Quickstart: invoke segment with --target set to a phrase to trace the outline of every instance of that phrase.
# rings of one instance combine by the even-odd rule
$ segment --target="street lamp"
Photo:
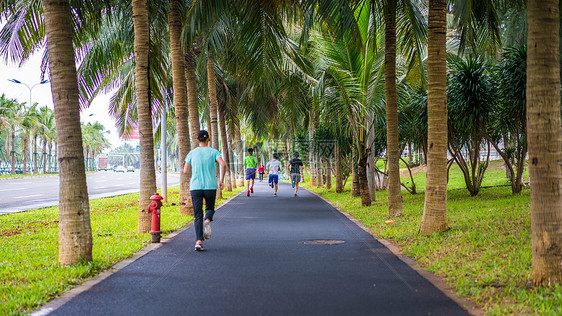
[[[29,90],[29,98],[30,100],[29,105],[31,108],[32,104],[32,90],[35,86],[47,83],[50,81],[46,79],[41,81],[42,82],[37,83],[30,87],[30,86],[16,79],[11,78],[13,79],[8,79],[8,81],[18,84],[21,84],[26,86]]]

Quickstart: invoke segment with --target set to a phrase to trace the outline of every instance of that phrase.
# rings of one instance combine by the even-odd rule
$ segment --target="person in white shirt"
[[[273,189],[274,187],[274,197],[278,196],[277,195],[278,187],[278,173],[283,170],[281,162],[278,160],[278,156],[277,154],[273,154],[273,159],[268,162],[266,166],[267,171],[268,169],[269,179],[269,184]]]

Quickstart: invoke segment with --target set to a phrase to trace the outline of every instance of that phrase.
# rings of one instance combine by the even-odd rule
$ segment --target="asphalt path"
[[[193,227],[189,227],[181,233],[69,300],[45,306],[37,315],[118,315],[469,315],[466,311],[397,257],[370,235],[328,204],[309,192],[302,190],[297,198],[293,196],[290,184],[282,183],[275,199],[271,189],[264,184],[256,184],[256,193],[249,197],[241,194],[219,209],[212,224],[213,234],[210,240],[205,241],[205,251],[194,252],[195,237]],[[331,245],[317,244],[319,240],[330,241]]]
[[[56,205],[59,203],[59,176],[46,176],[44,177],[26,177],[11,179],[4,179],[0,180],[0,190],[3,196],[0,202],[0,215]],[[88,191],[90,199],[100,198],[125,194],[139,191],[140,182],[139,181],[140,174],[137,169],[135,172],[118,173],[111,171],[103,171],[87,174],[87,181]],[[179,174],[168,174],[167,177],[168,186],[179,185]],[[157,186],[160,187],[160,174],[157,173]]]

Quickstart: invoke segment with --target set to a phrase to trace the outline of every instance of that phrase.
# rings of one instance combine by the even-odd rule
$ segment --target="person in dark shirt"
[[[301,181],[301,177],[300,168],[304,166],[302,160],[299,159],[299,153],[295,152],[292,159],[289,162],[288,167],[290,167],[290,171],[291,181],[292,185],[295,190],[294,196],[297,197],[298,190],[299,186],[299,182]]]

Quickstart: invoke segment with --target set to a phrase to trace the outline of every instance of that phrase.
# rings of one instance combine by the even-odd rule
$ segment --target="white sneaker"
[[[212,234],[211,228],[210,221],[205,220],[204,223],[204,233],[203,235],[205,239],[210,239]]]

